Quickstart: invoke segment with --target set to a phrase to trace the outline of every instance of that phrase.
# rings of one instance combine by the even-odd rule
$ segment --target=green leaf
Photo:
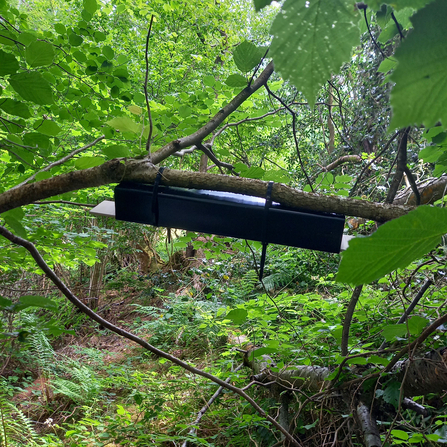
[[[417,336],[422,332],[429,322],[429,320],[425,318],[416,315],[416,316],[411,317],[408,322],[408,327],[410,332],[412,336]]]
[[[35,34],[28,32],[23,32],[18,36],[17,40],[26,46],[30,45],[32,43],[37,41],[37,37]]]
[[[36,126],[35,129],[36,130],[41,133],[48,136],[55,136],[61,132],[61,128],[58,125],[58,124],[51,120],[45,119],[44,119],[42,123]]]
[[[318,1],[296,0],[286,0],[281,13],[277,15],[270,31],[274,36],[270,51],[275,63],[275,69],[285,78],[291,81],[306,97],[309,103],[313,107],[317,93],[321,86],[334,74],[338,73],[343,62],[349,60],[353,48],[359,44],[360,31],[357,25],[359,19],[352,2],[348,0],[322,0]]]
[[[430,127],[439,121],[447,126],[447,109],[445,105],[447,98],[447,28],[444,23],[447,15],[447,3],[443,0],[437,0],[416,13],[412,18],[414,30],[402,43],[395,53],[398,64],[390,79],[395,83],[391,93],[391,102],[393,113],[389,129],[396,129],[415,124]]]
[[[85,10],[89,13],[93,15],[96,12],[97,8],[97,4],[96,0],[83,0],[83,6]]]
[[[116,117],[111,120],[107,121],[106,124],[122,132],[131,132],[137,134],[139,130],[139,128],[138,124],[128,117]]]
[[[5,308],[11,306],[12,302],[11,300],[5,298],[0,296],[0,308]]]
[[[27,63],[32,67],[48,66],[52,64],[55,55],[54,50],[52,45],[46,42],[42,41],[37,41],[30,44],[26,49],[25,55]]]
[[[20,301],[19,308],[22,304],[23,305],[27,307],[32,307],[30,306],[44,308],[53,310],[57,310],[57,306],[56,303],[49,299],[42,296],[26,295],[28,296],[22,296],[19,301]]]
[[[272,3],[273,0],[254,0],[254,3],[256,11],[259,11],[266,6]]]
[[[409,438],[409,434],[401,430],[394,429],[392,430],[391,431],[391,435],[395,438],[401,439],[404,440],[408,440]]]
[[[234,74],[232,75],[231,75],[226,79],[225,84],[229,86],[230,87],[246,87],[248,83],[247,79],[243,76],[239,74]]]
[[[396,60],[394,60],[390,58],[385,58],[387,59],[384,59],[377,70],[377,71],[382,73],[386,73],[395,68],[396,64],[397,64]]]
[[[85,169],[100,165],[104,163],[104,159],[101,157],[89,157],[85,156],[87,157],[82,157],[75,160],[74,164],[75,168],[80,169]]]
[[[207,86],[212,87],[215,83],[215,81],[214,76],[210,75],[208,75],[204,77],[203,80],[204,85]]]
[[[384,328],[382,334],[384,336],[385,340],[389,342],[394,340],[397,337],[402,337],[406,335],[407,333],[407,328],[406,324],[396,324],[392,325],[389,325]]]
[[[445,153],[446,148],[442,146],[427,146],[427,147],[420,151],[418,155],[419,159],[424,161],[424,163],[435,163],[439,158],[439,157]]]
[[[83,38],[80,36],[74,33],[70,33],[69,38],[69,42],[71,46],[80,46],[83,42]]]
[[[235,63],[239,70],[245,73],[251,70],[258,65],[262,58],[265,52],[265,48],[259,47],[248,41],[244,41],[239,45],[236,48],[233,53],[233,58]]]
[[[57,33],[62,35],[66,33],[66,29],[64,25],[60,23],[56,23],[55,25],[54,23],[54,28]]]
[[[29,109],[23,102],[17,101],[13,99],[7,98],[9,99],[0,99],[0,108],[7,113],[12,115],[19,116],[26,119],[31,117],[31,113]]]
[[[443,234],[447,233],[447,209],[427,206],[422,206],[404,216],[386,223],[370,236],[362,238],[355,238],[350,241],[348,249],[344,252],[336,280],[342,282],[358,285],[371,282],[398,268],[404,268],[411,262],[418,259],[438,245]]]
[[[102,149],[103,154],[107,156],[110,159],[118,158],[123,157],[130,157],[130,154],[131,155],[129,150],[126,146],[122,145],[114,145],[103,148]]]
[[[234,309],[229,312],[226,316],[225,319],[229,319],[230,320],[234,322],[232,323],[239,325],[245,322],[247,318],[248,314],[247,310],[237,308],[239,309]]]
[[[386,385],[386,388],[384,388],[383,393],[383,398],[386,402],[391,404],[397,408],[399,400],[401,383],[400,383],[396,381],[392,381]]]
[[[19,64],[15,56],[2,50],[0,50],[0,76],[2,76],[10,74],[14,74],[19,68]]]
[[[114,59],[115,54],[113,49],[109,46],[107,45],[102,48],[102,52],[103,54],[109,61]]]
[[[10,77],[9,81],[13,89],[24,99],[40,105],[53,104],[53,96],[51,86],[42,76],[42,75],[36,72],[22,72],[24,73],[15,74]]]

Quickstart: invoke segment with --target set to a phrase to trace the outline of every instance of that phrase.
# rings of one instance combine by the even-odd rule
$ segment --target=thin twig
[[[149,132],[148,137],[146,143],[146,149],[148,156],[151,162],[151,141],[153,129],[153,125],[151,113],[147,88],[148,84],[148,73],[149,65],[148,54],[149,40],[152,26],[154,18],[154,14],[151,17],[149,28],[146,39],[145,56],[145,62],[146,64],[145,69],[146,73],[145,76],[144,89],[146,104],[149,120]]]

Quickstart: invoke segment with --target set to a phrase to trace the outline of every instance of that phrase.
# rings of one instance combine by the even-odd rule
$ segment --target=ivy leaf
[[[265,48],[259,47],[248,41],[244,41],[239,45],[236,48],[233,53],[233,58],[235,63],[239,70],[245,73],[251,70],[258,65],[262,58],[265,52]]]
[[[443,0],[437,0],[416,13],[411,19],[415,29],[403,42],[396,52],[395,56],[398,61],[398,65],[391,76],[391,80],[395,83],[391,93],[391,102],[393,114],[389,129],[395,129],[415,124],[430,127],[440,121],[447,126],[447,109],[445,105],[447,98],[447,44],[447,28],[444,23],[447,15],[447,3]]]
[[[2,50],[0,50],[0,76],[2,76],[10,74],[14,74],[19,68],[19,64],[15,56]]]
[[[239,74],[234,74],[232,75],[231,75],[226,79],[225,84],[229,86],[230,87],[246,87],[248,83],[246,78],[243,76]]]
[[[8,98],[0,102],[0,108],[9,114],[21,117],[26,119],[31,117],[31,113],[29,109],[23,102],[17,101],[13,99]]]
[[[380,227],[375,233],[368,237],[352,239],[349,244],[349,248],[344,252],[336,280],[342,282],[358,285],[371,282],[398,268],[404,268],[412,261],[421,257],[439,244],[443,234],[447,233],[447,209],[422,206],[404,216],[386,223]]]
[[[51,86],[43,77],[43,76],[36,72],[22,72],[24,73],[15,74],[10,77],[9,81],[13,89],[24,99],[40,105],[53,104],[53,96]]]
[[[139,127],[133,120],[128,117],[116,117],[111,120],[107,121],[106,124],[122,132],[127,132],[138,133]]]
[[[271,32],[274,36],[270,51],[275,63],[275,67],[282,76],[292,82],[305,96],[313,108],[319,88],[334,74],[338,73],[343,62],[349,60],[353,47],[359,44],[358,16],[350,0],[323,0],[317,1],[295,0],[287,0],[283,6],[282,13],[278,14],[271,28]]]
[[[52,64],[55,55],[54,50],[52,45],[46,42],[42,41],[37,41],[30,44],[26,49],[25,57],[28,64],[32,67],[47,66]]]

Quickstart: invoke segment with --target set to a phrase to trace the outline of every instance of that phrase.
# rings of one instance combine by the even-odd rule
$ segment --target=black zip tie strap
[[[158,226],[159,215],[158,198],[158,188],[161,181],[162,175],[163,172],[165,168],[164,167],[160,167],[157,174],[153,187],[152,203],[151,208],[152,213],[154,216],[155,223],[153,225]]]
[[[263,275],[266,256],[266,252],[268,243],[266,242],[267,238],[267,234],[268,228],[267,224],[268,212],[272,202],[271,193],[272,195],[272,189],[274,182],[270,181],[268,184],[267,189],[265,205],[264,209],[263,230],[262,251],[260,265],[259,280],[262,281]]]

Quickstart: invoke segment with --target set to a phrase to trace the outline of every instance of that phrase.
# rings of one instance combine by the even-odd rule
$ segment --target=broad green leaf
[[[75,160],[74,164],[77,169],[85,169],[97,166],[101,164],[105,161],[102,157],[89,157],[85,156],[87,157],[82,157]]]
[[[371,282],[398,268],[404,268],[411,262],[421,257],[439,244],[443,234],[447,233],[447,209],[427,206],[422,206],[404,216],[386,223],[370,236],[362,238],[354,238],[349,243],[349,248],[344,252],[336,280],[342,282],[358,285]]]
[[[40,105],[53,104],[53,96],[51,86],[42,76],[42,75],[36,72],[22,72],[24,73],[15,74],[10,77],[9,81],[13,89],[24,99]]]
[[[407,328],[406,324],[396,324],[392,325],[389,325],[384,328],[382,334],[384,336],[385,340],[389,342],[394,340],[397,337],[402,337],[406,335],[407,333]]]
[[[357,24],[359,19],[352,2],[348,0],[321,0],[317,1],[297,0],[286,0],[282,10],[277,16],[271,28],[271,32],[274,36],[270,51],[275,63],[275,69],[285,78],[291,81],[305,96],[312,108],[315,102],[315,98],[321,86],[334,74],[338,73],[343,62],[349,60],[353,47],[358,46],[360,32]]]
[[[37,67],[51,65],[53,61],[55,55],[54,50],[52,45],[46,42],[42,41],[37,41],[30,44],[26,49],[25,55],[27,63],[32,67]]]
[[[71,46],[80,46],[83,42],[83,38],[80,36],[74,33],[70,33],[69,38],[69,42]]]
[[[388,383],[384,389],[383,392],[383,398],[386,402],[391,404],[397,408],[400,396],[400,391],[401,383],[396,381],[391,381],[393,382]]]
[[[210,75],[208,75],[204,77],[203,80],[204,85],[211,87],[215,84],[215,80],[214,76]]]
[[[404,440],[408,440],[409,438],[409,434],[401,430],[394,429],[392,430],[391,431],[391,435],[395,438],[401,439]]]
[[[131,155],[129,150],[126,146],[122,145],[113,145],[101,149],[101,150],[105,156],[106,155],[109,159],[112,159],[122,157],[130,157],[130,154]]]
[[[243,323],[246,321],[248,314],[247,310],[237,308],[239,309],[234,309],[232,310],[226,315],[225,319],[229,319],[230,320],[234,322],[232,323],[238,324],[238,325]]]
[[[258,11],[272,3],[273,0],[254,0],[254,3],[256,11]]]
[[[115,54],[113,49],[109,46],[107,45],[103,47],[102,50],[103,55],[110,61],[114,59]]]
[[[386,73],[395,68],[397,61],[390,58],[386,58],[386,59],[382,61],[382,62],[377,70],[377,71],[382,73]]]
[[[54,26],[55,31],[59,34],[63,34],[62,35],[66,33],[66,28],[63,24],[59,23],[56,23]]]
[[[232,75],[231,75],[226,79],[225,84],[229,86],[230,87],[246,87],[248,83],[247,79],[243,76],[239,74],[234,74]]]
[[[265,48],[258,47],[249,41],[245,41],[236,47],[233,53],[233,58],[235,63],[239,70],[245,73],[251,70],[258,65],[262,58],[265,52]]]
[[[192,108],[186,105],[182,105],[178,110],[178,113],[180,117],[185,118],[189,117],[192,113]]]
[[[446,150],[446,148],[442,146],[438,146],[432,145],[434,146],[428,146],[422,150],[420,151],[418,155],[419,159],[424,161],[424,163],[434,163],[438,160],[440,156],[444,154]]]
[[[0,76],[2,76],[10,74],[14,74],[19,68],[19,64],[15,56],[2,50],[0,50]]]
[[[391,93],[391,103],[393,111],[390,128],[395,129],[415,124],[430,127],[440,121],[447,126],[447,109],[445,105],[447,98],[447,28],[444,23],[447,16],[447,2],[443,0],[437,0],[416,13],[412,18],[414,29],[402,43],[395,53],[398,64],[391,76],[391,80],[395,83]]]
[[[37,125],[36,124],[35,130],[36,130],[41,133],[48,136],[55,136],[61,132],[61,128],[58,125],[58,124],[51,120],[45,119],[44,119],[42,123]]]
[[[83,6],[84,8],[88,13],[93,14],[96,12],[97,8],[97,4],[96,0],[83,0]]]
[[[11,306],[12,302],[11,300],[5,298],[0,296],[0,308],[5,308]]]
[[[17,38],[17,40],[26,46],[30,45],[32,43],[37,41],[37,37],[34,33],[26,32],[22,32]]]
[[[429,320],[425,318],[416,315],[412,317],[411,317],[408,322],[408,326],[409,330],[412,335],[417,336],[422,332],[429,322]]]
[[[132,113],[136,115],[141,115],[143,111],[144,110],[140,107],[135,105],[130,105],[132,106],[128,106],[128,110]]]
[[[13,99],[7,98],[9,99],[0,99],[0,108],[7,113],[12,115],[19,116],[26,119],[31,117],[31,113],[29,109],[23,102],[17,101]]]
[[[53,310],[57,310],[57,306],[56,303],[49,299],[42,296],[26,295],[28,296],[22,296],[19,300],[21,304],[26,306],[27,307],[31,307],[31,306],[50,309]],[[19,307],[21,307],[20,304]]]
[[[128,117],[116,117],[111,120],[107,121],[106,124],[122,132],[131,132],[136,134],[139,130],[139,128],[138,124]]]

